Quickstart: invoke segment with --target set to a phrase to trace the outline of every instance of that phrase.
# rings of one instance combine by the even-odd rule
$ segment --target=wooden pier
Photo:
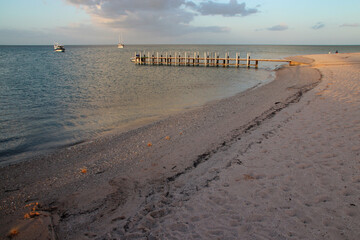
[[[148,52],[147,54],[143,53],[139,53],[135,52],[135,56],[131,58],[131,61],[138,65],[151,65],[174,66],[193,66],[216,67],[239,67],[241,66],[258,68],[260,62],[280,62],[289,63],[289,65],[292,65],[292,61],[283,59],[251,59],[249,52],[246,54],[246,58],[241,58],[240,53],[236,53],[235,57],[230,57],[230,53],[225,53],[225,57],[220,57],[218,53],[209,53],[205,52],[202,56],[199,52],[189,53],[190,52],[179,53],[175,52],[174,54],[162,53],[156,53],[156,54]]]

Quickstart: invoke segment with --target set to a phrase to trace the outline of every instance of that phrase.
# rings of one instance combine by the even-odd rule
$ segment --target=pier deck
[[[148,54],[135,53],[135,56],[131,59],[135,64],[142,65],[182,66],[189,66],[222,67],[239,67],[241,66],[258,68],[260,62],[280,62],[287,63],[291,65],[295,64],[290,60],[282,59],[251,59],[249,52],[245,58],[240,58],[240,54],[237,52],[235,58],[231,58],[229,53],[225,53],[225,57],[220,57],[218,53],[206,53],[202,56],[196,52],[190,55],[188,52],[182,53],[184,54],[174,52],[175,54],[162,53],[150,54],[148,51]]]

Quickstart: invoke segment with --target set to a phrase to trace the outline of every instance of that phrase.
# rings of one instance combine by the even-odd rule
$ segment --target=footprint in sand
[[[354,152],[359,152],[360,150],[360,146],[354,146],[350,149]]]
[[[216,236],[223,236],[224,232],[220,230],[214,230],[207,232],[211,235]]]
[[[360,176],[357,176],[352,179],[352,183],[360,183]]]
[[[306,169],[311,167],[314,165],[307,163],[302,163],[304,164],[299,164],[297,167],[300,169]]]
[[[319,195],[315,198],[314,202],[317,203],[323,203],[331,201],[331,198],[329,196],[325,195]]]
[[[286,215],[290,217],[294,217],[298,215],[297,214],[296,210],[292,209],[286,209],[285,212]]]
[[[354,194],[354,192],[349,189],[345,189],[341,191],[341,194],[346,197],[350,196]]]
[[[246,219],[244,220],[251,222],[262,222],[264,220],[264,216],[259,214],[253,214]]]
[[[323,157],[325,159],[334,158],[338,156],[337,154],[333,153],[326,153],[328,154],[324,154]]]
[[[350,217],[356,217],[357,215],[357,214],[354,208],[349,208],[345,210],[346,215]]]
[[[171,225],[169,226],[171,227],[169,227],[171,231],[174,231],[185,232],[183,233],[187,232],[188,228],[188,226],[183,223],[175,223]]]
[[[190,219],[192,222],[196,222],[200,221],[200,217],[198,216],[193,216],[195,217],[191,217]]]

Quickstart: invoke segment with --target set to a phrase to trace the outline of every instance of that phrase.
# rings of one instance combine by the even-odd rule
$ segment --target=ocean
[[[280,67],[282,63],[260,63],[259,69],[231,68],[168,66],[139,66],[129,61],[136,52],[161,52],[165,53],[184,52],[192,53],[216,52],[223,56],[228,51],[233,58],[236,52],[240,52],[242,59],[250,52],[252,58],[262,58],[279,59],[289,56],[311,54],[322,54],[330,52],[360,52],[360,46],[283,46],[261,45],[134,45],[119,49],[115,46],[65,46],[66,52],[54,52],[53,46],[0,46],[0,166],[6,165],[29,159],[37,155],[45,154],[61,148],[84,142],[108,133],[126,131],[179,112],[198,107],[208,102],[232,96],[247,89],[266,83],[274,79],[274,69]]]

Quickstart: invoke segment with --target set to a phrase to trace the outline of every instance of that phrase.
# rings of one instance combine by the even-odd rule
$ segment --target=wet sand
[[[278,70],[276,79],[269,84],[240,93],[233,97],[209,103],[200,108],[176,115],[138,129],[97,139],[22,163],[0,169],[1,206],[0,211],[0,236],[5,237],[14,227],[18,232],[13,234],[16,239],[233,239],[357,239],[360,231],[359,223],[360,177],[359,170],[360,138],[360,54],[296,56],[297,61],[307,63]]]

